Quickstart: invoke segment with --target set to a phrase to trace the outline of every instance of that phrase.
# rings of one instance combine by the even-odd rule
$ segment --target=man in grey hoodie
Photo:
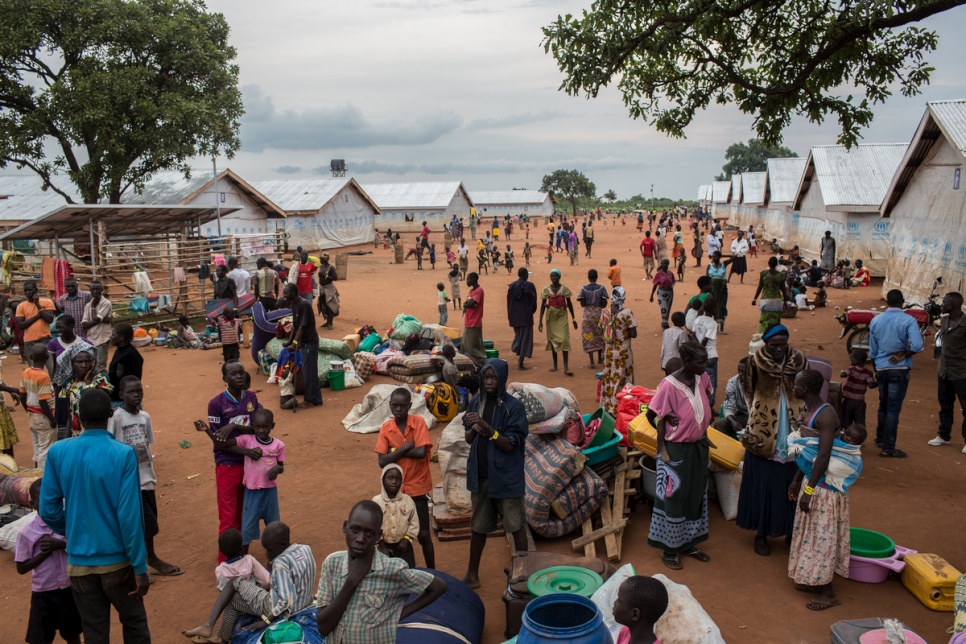
[[[482,384],[479,394],[470,401],[463,422],[465,429],[465,440],[471,445],[467,463],[467,485],[472,497],[471,541],[468,568],[463,581],[472,588],[479,588],[479,565],[488,534],[496,530],[498,514],[502,519],[504,530],[513,535],[516,552],[527,552],[526,523],[524,504],[525,486],[524,462],[528,427],[524,405],[507,393],[508,363],[500,359],[487,359],[480,373]]]

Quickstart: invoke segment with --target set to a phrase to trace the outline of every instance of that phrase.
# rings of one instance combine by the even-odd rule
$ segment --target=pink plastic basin
[[[887,579],[890,571],[900,573],[906,565],[902,558],[908,554],[916,554],[917,551],[905,548],[897,545],[893,556],[886,558],[868,558],[850,555],[849,579],[865,583],[881,583]]]

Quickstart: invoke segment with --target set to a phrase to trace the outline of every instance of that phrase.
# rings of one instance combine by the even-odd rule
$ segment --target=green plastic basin
[[[611,440],[615,427],[615,419],[606,412],[603,407],[599,407],[596,411],[592,413],[586,423],[587,424],[597,419],[600,419],[600,424],[598,430],[587,447],[590,448],[602,446]]]
[[[850,529],[850,553],[855,556],[874,559],[891,557],[895,552],[895,544],[893,540],[885,535],[871,530],[854,527]]]
[[[527,579],[527,588],[530,595],[535,598],[554,593],[563,593],[576,594],[588,598],[604,583],[600,575],[588,569],[571,566],[555,566],[534,573]]]

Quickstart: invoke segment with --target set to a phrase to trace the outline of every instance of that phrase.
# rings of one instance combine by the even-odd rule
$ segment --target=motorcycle
[[[872,320],[880,312],[872,310],[860,310],[852,309],[834,317],[843,326],[839,339],[849,335],[846,339],[846,348],[849,353],[856,349],[869,350],[869,326]],[[921,334],[925,337],[931,333],[930,328],[938,326],[942,313],[938,289],[942,284],[942,278],[937,276],[926,303],[921,305],[915,304],[903,306],[904,312],[915,319]]]

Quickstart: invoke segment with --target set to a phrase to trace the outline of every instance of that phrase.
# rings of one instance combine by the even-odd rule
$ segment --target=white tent
[[[381,214],[376,217],[376,226],[381,231],[391,228],[395,232],[419,232],[422,228],[422,222],[426,221],[431,229],[439,231],[454,215],[458,218],[468,217],[475,205],[460,181],[451,182],[422,182],[379,184],[363,184],[363,189],[377,205]]]
[[[552,217],[554,209],[554,199],[549,193],[530,190],[510,190],[508,191],[484,192],[473,191],[469,193],[470,199],[481,216],[486,217],[496,215],[501,217],[508,214],[512,216],[521,215],[526,215],[530,217]]]
[[[767,174],[764,200],[765,212],[761,227],[762,233],[759,238],[763,240],[777,239],[782,245],[787,245],[788,230],[793,227],[796,214],[791,210],[806,163],[805,157],[768,158]]]
[[[712,185],[712,194],[711,213],[714,218],[727,218],[730,213],[728,205],[731,199],[731,194],[732,182],[730,181],[715,181]]]
[[[943,277],[943,290],[964,292],[966,286],[966,186],[962,185],[963,171],[966,160],[966,99],[929,102],[918,128],[889,185],[881,206],[881,213],[885,221],[890,221],[890,249],[883,292],[893,288],[900,288],[908,300],[919,302],[925,301],[935,277]]]

